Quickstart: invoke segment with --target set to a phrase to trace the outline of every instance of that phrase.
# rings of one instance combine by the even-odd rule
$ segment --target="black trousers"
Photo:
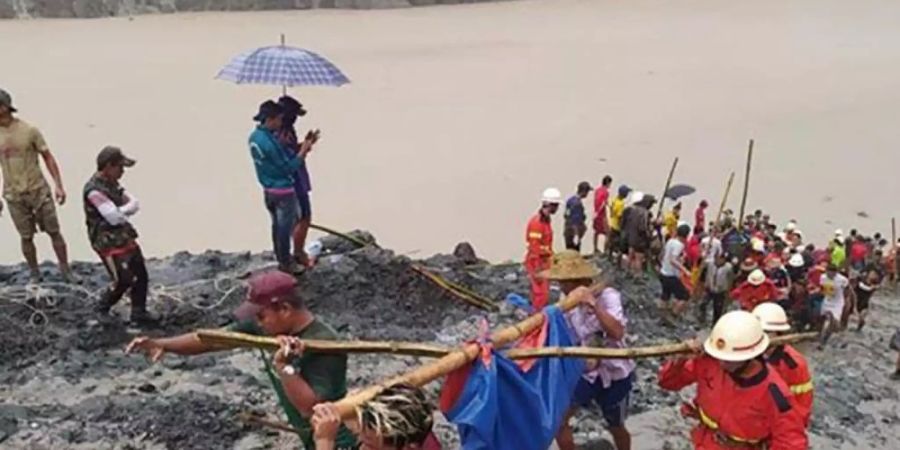
[[[726,296],[726,293],[714,293],[707,290],[707,294],[705,299],[700,305],[700,315],[703,321],[706,317],[706,311],[709,303],[711,302],[713,306],[713,318],[712,322],[714,325],[723,314]]]
[[[127,253],[101,258],[112,280],[111,286],[101,296],[101,307],[110,308],[121,300],[126,291],[130,291],[131,304],[132,312],[142,313],[146,311],[146,304],[148,289],[148,276],[143,255],[139,247]]]

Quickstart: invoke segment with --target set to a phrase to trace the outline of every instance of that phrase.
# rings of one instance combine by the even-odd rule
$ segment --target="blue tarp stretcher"
[[[474,360],[472,364],[449,375],[441,394],[441,407],[448,419],[458,426],[463,450],[546,450],[551,444],[569,407],[575,387],[584,370],[584,360],[576,358],[542,358],[515,361],[508,359],[485,342],[481,357]],[[563,313],[557,306],[549,306],[543,310],[546,318],[543,326],[521,340],[517,348],[532,348],[546,346],[576,346]]]

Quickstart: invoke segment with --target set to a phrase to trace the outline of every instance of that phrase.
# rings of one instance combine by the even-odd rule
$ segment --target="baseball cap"
[[[258,112],[253,118],[254,121],[259,122],[265,121],[265,120],[279,115],[284,114],[285,110],[283,106],[271,100],[268,100],[260,104]]]
[[[10,94],[6,91],[0,88],[0,105],[6,106],[12,112],[17,112],[17,109],[13,105],[12,98]]]
[[[97,157],[97,169],[101,170],[109,164],[120,164],[125,167],[131,167],[136,164],[136,160],[130,158],[125,155],[120,148],[112,146],[105,146],[99,153]]]
[[[254,275],[248,282],[249,288],[246,300],[234,311],[235,317],[240,320],[248,320],[254,318],[263,308],[283,302],[293,298],[297,282],[293,276],[280,271],[270,271]]]

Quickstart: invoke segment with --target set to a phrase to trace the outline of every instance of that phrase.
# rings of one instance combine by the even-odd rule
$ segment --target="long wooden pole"
[[[754,144],[754,140],[750,139],[749,143],[744,183],[744,189],[740,209],[740,215],[737,219],[739,224],[739,229],[743,228],[745,209],[748,195],[753,153]]]
[[[896,222],[896,218],[894,217],[893,216],[891,220],[892,224],[892,237],[891,246],[892,248],[897,246],[898,244],[897,239]]]
[[[679,161],[679,157],[675,157],[675,158],[670,169],[663,193],[659,201],[657,217],[661,217],[663,212],[664,202],[665,204],[666,195],[671,185],[675,171]]]
[[[724,193],[717,212],[715,222],[716,226],[718,226],[721,220],[721,217],[724,211],[730,192],[735,176],[735,172],[732,171],[728,179]],[[711,233],[714,230],[710,230]],[[704,226],[707,224],[703,224]]]
[[[386,353],[428,357],[441,357],[451,352],[451,348],[429,344],[405,342],[355,341],[302,340],[306,351],[317,353],[330,353],[334,354],[355,353]],[[276,350],[280,347],[276,339],[272,337],[250,335],[219,330],[198,330],[196,333],[201,342],[223,349],[244,348],[258,348],[268,350]]]
[[[469,343],[433,362],[419,367],[407,373],[361,390],[349,395],[335,403],[338,412],[342,418],[347,419],[354,417],[356,406],[368,401],[377,395],[384,389],[389,386],[401,383],[406,383],[418,386],[422,386],[466,365],[475,359],[480,351],[480,346],[476,343]],[[543,312],[539,312],[518,323],[495,332],[491,334],[490,339],[495,347],[501,347],[519,339],[543,324],[545,319]],[[580,296],[572,293],[555,305],[563,311],[567,311],[577,306],[580,300]],[[600,284],[591,288],[595,292],[603,288]]]

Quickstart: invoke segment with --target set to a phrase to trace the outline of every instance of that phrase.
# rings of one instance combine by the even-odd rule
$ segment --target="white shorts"
[[[844,306],[844,302],[831,302],[826,300],[822,305],[822,315],[827,313],[831,313],[832,317],[837,320],[840,320],[843,314]]]

